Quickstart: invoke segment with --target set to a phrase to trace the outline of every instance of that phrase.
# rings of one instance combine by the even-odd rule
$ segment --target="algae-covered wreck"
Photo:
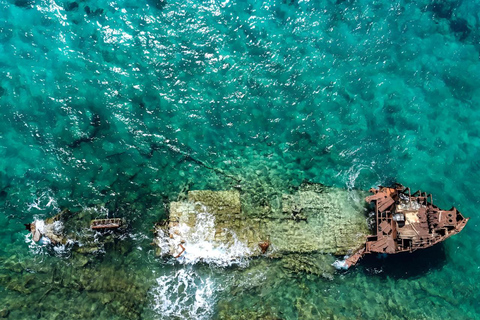
[[[397,184],[390,188],[373,189],[374,195],[369,197],[364,191],[339,189],[311,183],[304,183],[294,192],[274,195],[257,203],[250,201],[249,195],[236,190],[226,191],[189,191],[184,199],[170,203],[169,219],[156,225],[154,242],[157,246],[157,254],[165,256],[171,256],[179,259],[207,261],[222,259],[229,263],[249,257],[264,255],[271,257],[280,257],[291,254],[325,253],[339,256],[348,255],[347,259],[337,266],[349,268],[366,254],[371,252],[392,253],[411,251],[431,246],[461,231],[468,221],[454,207],[449,211],[444,211],[433,205],[426,194],[419,192],[411,194],[409,189]],[[375,202],[375,207],[373,212],[366,206],[371,202]]]
[[[292,193],[272,194],[269,198],[251,202],[251,195],[236,190],[224,191],[189,191],[184,200],[171,202],[168,220],[157,224],[155,230],[156,236],[154,242],[157,246],[158,254],[189,260],[199,260],[203,261],[216,260],[220,257],[231,262],[244,258],[265,255],[272,257],[279,257],[290,254],[323,253],[337,255],[343,255],[354,252],[364,245],[366,236],[370,233],[365,213],[365,207],[362,199],[366,194],[361,191],[349,191],[338,188],[327,187],[321,184],[305,183]]]
[[[264,255],[273,258],[281,258],[288,255],[309,254],[328,254],[348,257],[337,263],[338,267],[347,268],[357,263],[365,254],[410,252],[434,245],[461,231],[468,221],[457,209],[443,210],[433,204],[432,196],[418,191],[412,194],[409,189],[399,184],[369,190],[374,194],[369,197],[365,191],[335,188],[313,183],[303,183],[299,187],[284,193],[273,192],[259,196],[250,192],[235,190],[220,191],[196,190],[181,194],[178,200],[169,203],[169,217],[156,224],[154,242],[157,255],[173,257],[187,262],[212,261],[222,264],[241,263],[246,258]],[[42,244],[49,243],[56,245],[72,245],[77,252],[88,253],[98,251],[105,243],[113,241],[126,227],[125,221],[119,218],[95,219],[98,214],[93,208],[76,213],[65,210],[53,217],[45,220],[39,220],[27,225],[34,241]],[[98,241],[98,236],[103,236],[102,241]],[[369,207],[370,202],[374,204],[373,208]]]
[[[34,242],[44,245],[52,245],[56,246],[60,245],[71,246],[78,252],[85,253],[92,253],[101,249],[104,244],[112,241],[125,230],[127,226],[124,219],[118,218],[95,219],[99,212],[96,208],[90,208],[76,213],[66,209],[52,217],[42,220],[36,220],[31,223],[25,225],[26,229],[30,231]],[[98,241],[98,236],[104,236],[102,241]]]

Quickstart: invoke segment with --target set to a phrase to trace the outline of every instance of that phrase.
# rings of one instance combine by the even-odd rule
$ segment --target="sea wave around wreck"
[[[69,319],[73,314],[80,319],[161,319],[202,317],[208,319],[273,318],[287,319],[350,318],[431,319],[477,319],[480,314],[478,282],[480,275],[477,224],[480,135],[478,38],[480,4],[472,0],[364,1],[148,1],[0,0],[0,302],[0,316],[12,319]],[[305,180],[350,190],[363,190],[396,182],[433,193],[440,208],[454,206],[472,219],[462,233],[425,251],[382,258],[366,256],[360,265],[345,272],[331,272],[332,256],[319,254],[291,255],[282,259],[251,258],[245,266],[174,262],[156,256],[152,228],[158,220],[167,218],[168,206],[184,190],[230,190],[242,187],[253,194],[249,201],[263,203],[262,195],[291,194]],[[105,237],[105,251],[82,254],[71,249],[63,255],[29,242],[24,224],[48,219],[67,208],[73,212],[102,207],[99,218],[107,214],[124,218],[130,223],[124,239]]]

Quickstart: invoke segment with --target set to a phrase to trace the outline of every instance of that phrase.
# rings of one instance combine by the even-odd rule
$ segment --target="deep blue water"
[[[246,317],[365,319],[480,319],[478,281],[480,252],[477,214],[480,174],[480,32],[480,4],[472,0],[454,1],[304,1],[294,0],[272,1],[70,1],[0,0],[0,281],[0,310],[11,319],[62,319],[74,313],[80,318],[141,318],[145,319],[222,318],[241,313]],[[409,256],[365,259],[359,266],[330,280],[310,275],[287,275],[267,261],[253,261],[250,274],[245,269],[171,265],[154,257],[149,245],[153,223],[166,215],[164,204],[189,183],[191,189],[231,189],[233,181],[209,167],[245,180],[254,180],[280,189],[309,180],[338,187],[366,189],[395,181],[433,193],[436,204],[449,209],[452,204],[471,219],[464,231],[436,248]],[[74,258],[28,247],[23,223],[54,215],[61,208],[79,209],[94,206],[131,222],[128,253],[108,252],[76,270]],[[105,282],[117,275],[135,280],[137,297],[146,292],[144,302],[134,307],[136,313],[117,312],[121,305],[115,295],[106,300],[102,295],[108,285],[93,288],[62,284],[60,278],[77,274],[80,269],[105,275]],[[35,280],[36,271],[24,266],[29,263],[43,267],[50,284]]]

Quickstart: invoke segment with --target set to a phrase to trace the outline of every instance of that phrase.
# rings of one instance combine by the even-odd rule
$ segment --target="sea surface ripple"
[[[59,284],[58,273],[75,278],[75,271],[60,266],[69,264],[70,254],[54,255],[25,243],[24,223],[52,216],[64,207],[74,210],[95,206],[111,215],[126,217],[131,222],[130,251],[122,254],[107,254],[86,266],[105,270],[105,282],[118,275],[136,280],[135,294],[148,291],[145,302],[127,317],[149,319],[226,319],[242,313],[252,318],[313,319],[332,317],[339,319],[480,319],[478,221],[480,166],[480,15],[480,3],[472,0],[373,0],[277,0],[271,1],[215,0],[108,0],[0,0],[0,280],[0,314],[13,319],[62,319],[74,313],[80,318],[122,319],[115,295],[105,295],[101,285],[81,291],[63,284],[60,289],[35,289],[31,282],[14,281],[27,271],[16,270],[15,263],[33,261],[54,271],[51,282]],[[449,209],[452,204],[472,219],[464,231],[433,250],[409,257],[367,260],[353,270],[329,280],[311,275],[287,275],[275,262],[253,261],[250,268],[170,264],[155,258],[149,245],[153,223],[166,215],[166,203],[188,185],[190,189],[225,189],[233,187],[237,178],[283,190],[307,180],[350,189],[365,189],[394,181],[433,193],[437,205]]]

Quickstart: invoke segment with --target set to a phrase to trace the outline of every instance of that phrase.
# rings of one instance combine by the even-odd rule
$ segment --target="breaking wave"
[[[343,259],[339,259],[335,260],[335,261],[332,265],[335,269],[340,270],[347,270],[348,268],[348,264],[347,266],[346,260],[348,257],[349,256],[345,256]]]
[[[191,266],[187,266],[177,270],[173,270],[161,276],[156,279],[156,285],[151,292],[153,296],[154,304],[153,309],[157,314],[160,319],[207,319],[211,317],[214,311],[215,294],[219,289],[215,282],[210,276],[202,277]]]
[[[65,243],[59,243],[51,246],[51,240],[47,236],[43,236],[38,242],[33,241],[33,236],[31,232],[30,232],[25,235],[25,241],[27,244],[31,253],[35,255],[41,255],[46,254],[49,252],[53,253],[55,256],[64,257],[68,257],[75,242],[69,240]],[[45,221],[41,219],[35,218],[32,224],[35,224],[36,229],[38,229],[42,234],[45,233]],[[64,225],[59,221],[55,221],[53,224],[53,228],[59,233],[63,232]]]
[[[185,319],[206,319],[211,318],[219,292],[224,290],[222,282],[218,280],[218,275],[214,277],[199,271],[198,263],[208,264],[212,270],[219,270],[225,267],[234,266],[244,267],[248,266],[248,257],[251,253],[247,245],[240,241],[233,231],[226,229],[221,230],[224,234],[228,235],[229,241],[219,242],[214,240],[216,231],[215,224],[215,216],[204,207],[195,214],[196,221],[194,225],[188,225],[182,222],[173,230],[157,230],[157,244],[161,249],[163,253],[169,252],[173,257],[178,256],[172,264],[174,266],[180,265],[180,269],[170,271],[156,279],[156,285],[151,291],[153,298],[153,309],[161,319],[170,319],[174,318]],[[181,246],[185,250],[174,251]],[[172,238],[169,233],[174,234]]]
[[[27,211],[37,211],[41,212],[46,210],[53,211],[58,211],[59,209],[57,201],[54,196],[52,191],[50,189],[46,189],[48,190],[42,192],[39,196],[34,196],[34,198],[31,202],[27,204]]]
[[[239,266],[248,266],[248,258],[251,254],[250,250],[246,244],[239,240],[235,232],[225,228],[221,230],[229,240],[223,241],[218,241],[214,240],[217,231],[215,227],[215,216],[204,207],[196,213],[194,226],[190,226],[186,223],[182,222],[168,232],[161,230],[157,233],[157,243],[164,255],[167,251],[174,256],[179,263],[184,264],[193,264],[201,262],[209,264],[214,266],[225,267],[234,265]]]

